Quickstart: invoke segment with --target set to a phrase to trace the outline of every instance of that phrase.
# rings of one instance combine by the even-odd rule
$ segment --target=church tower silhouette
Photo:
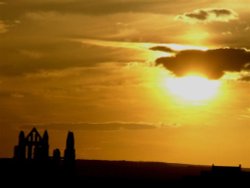
[[[68,132],[68,134],[66,142],[66,148],[64,152],[64,158],[65,164],[69,164],[69,165],[73,163],[74,163],[75,159],[75,155],[74,140],[74,136],[73,132]]]

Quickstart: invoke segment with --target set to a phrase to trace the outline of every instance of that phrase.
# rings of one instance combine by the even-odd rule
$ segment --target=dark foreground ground
[[[63,161],[49,161],[45,162],[31,161],[27,161],[21,162],[10,159],[0,159],[0,186],[7,187],[66,187],[136,187],[206,187],[231,186],[238,187],[248,187],[250,184],[250,175],[249,170],[239,167],[219,167],[178,164],[151,162],[110,161],[86,160],[76,160],[74,164],[70,165],[65,165]]]

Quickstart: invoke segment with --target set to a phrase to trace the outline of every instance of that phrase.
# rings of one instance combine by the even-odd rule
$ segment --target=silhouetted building
[[[74,140],[74,136],[73,132],[68,132],[68,134],[66,142],[66,148],[64,154],[64,160],[66,164],[70,164],[74,163],[75,159],[75,155]]]
[[[241,165],[237,166],[218,166],[212,165],[211,173],[214,175],[219,176],[236,176],[240,174],[241,172]]]
[[[69,167],[74,166],[75,160],[74,136],[73,132],[68,132],[66,143],[66,147],[64,153],[64,158],[62,158],[61,155],[60,150],[58,149],[53,150],[53,156],[49,158],[49,136],[47,131],[45,130],[43,136],[40,135],[36,128],[33,128],[30,133],[28,133],[26,137],[23,131],[20,131],[18,144],[14,148],[14,159],[22,161],[23,160],[30,160],[45,161],[51,159],[56,163],[54,164],[60,164],[60,159],[64,159],[64,163]]]
[[[36,128],[33,128],[29,134],[25,137],[25,135],[23,131],[20,132],[19,137],[19,142],[17,146],[15,146],[14,153],[14,158],[18,160],[24,160],[26,159],[31,160],[35,159],[36,160],[48,160],[49,158],[49,148],[48,139],[49,141],[48,133],[49,132],[45,131],[43,137],[40,135]]]
[[[211,170],[201,172],[201,180],[208,182],[214,183],[217,182],[222,183],[226,183],[227,185],[231,183],[236,183],[240,181],[247,177],[243,172],[241,168],[241,165],[237,166],[218,166],[213,164],[211,168]]]

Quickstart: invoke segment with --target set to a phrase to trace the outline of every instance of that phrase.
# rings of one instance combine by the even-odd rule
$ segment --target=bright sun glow
[[[180,97],[186,100],[195,101],[207,100],[213,98],[217,92],[220,84],[220,82],[216,80],[209,80],[205,78],[198,76],[185,76],[187,77],[177,78],[167,78],[165,83],[170,92],[176,96]]]

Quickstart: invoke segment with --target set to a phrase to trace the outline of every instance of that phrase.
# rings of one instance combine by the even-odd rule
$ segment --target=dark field
[[[188,186],[203,187],[207,185],[233,185],[237,186],[242,185],[249,185],[250,179],[249,170],[239,167],[206,166],[152,162],[111,161],[87,160],[76,160],[74,164],[70,165],[65,165],[63,160],[57,162],[50,160],[42,162],[36,161],[18,161],[10,159],[0,159],[1,178],[1,182],[8,183],[8,185],[14,185],[18,182],[20,186],[32,187],[53,185],[54,186],[62,186],[66,185],[74,187],[90,187],[97,186],[120,187],[129,187],[134,185],[143,187],[147,186],[154,187],[179,186]]]

